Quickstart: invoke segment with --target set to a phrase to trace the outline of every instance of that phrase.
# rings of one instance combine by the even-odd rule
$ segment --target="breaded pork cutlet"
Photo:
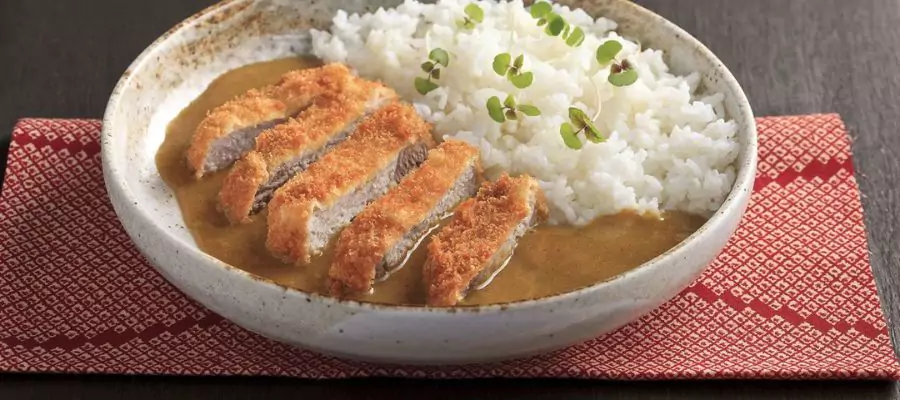
[[[494,183],[483,183],[476,197],[466,201],[457,208],[452,221],[439,232],[429,243],[427,260],[423,268],[423,279],[426,290],[427,304],[433,306],[453,306],[464,298],[468,291],[485,283],[504,266],[513,252],[518,239],[532,227],[547,218],[548,211],[543,194],[535,180],[527,175],[514,178],[504,175]]]
[[[474,195],[477,190],[480,173],[479,150],[461,141],[449,140],[430,151],[425,162],[386,194],[369,205],[342,231],[336,244],[334,258],[329,273],[329,285],[332,296],[349,296],[368,292],[374,281],[384,279],[395,269],[401,266],[410,252],[439,220],[462,201]]]
[[[329,150],[349,137],[361,121],[371,115],[378,109],[397,97],[394,91],[380,84],[356,78],[356,84],[348,85],[343,92],[322,95],[311,106],[289,121],[263,132],[256,140],[256,148],[236,162],[227,176],[219,193],[219,207],[232,223],[248,222],[250,214],[259,211],[267,204],[275,190],[318,159]]]
[[[381,196],[424,160],[433,142],[430,135],[430,126],[418,116],[412,106],[398,102],[392,102],[361,123],[354,134],[276,191],[269,205],[268,218],[267,248],[275,255],[288,262],[307,264],[312,255],[320,253],[332,236],[346,225],[372,200]]]
[[[264,88],[251,90],[212,110],[197,127],[186,155],[188,166],[196,177],[200,178],[206,173],[226,168],[254,147],[256,137],[264,130],[284,122],[310,105],[313,100],[324,93],[338,92],[354,78],[349,69],[342,64],[335,63],[316,68],[293,71],[282,76],[279,83]]]

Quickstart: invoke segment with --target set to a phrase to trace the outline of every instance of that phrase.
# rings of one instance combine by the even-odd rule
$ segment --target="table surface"
[[[853,150],[865,210],[872,264],[895,344],[900,334],[900,135],[897,131],[900,99],[900,0],[641,0],[637,1],[681,26],[711,48],[733,72],[746,91],[757,116],[840,112],[854,138]],[[118,1],[0,0],[0,179],[13,123],[20,117],[101,117],[111,88],[134,57],[169,27],[213,2],[209,0]],[[518,398],[591,398],[632,399],[731,398],[900,399],[897,385],[890,382],[743,382],[739,381],[626,383],[555,380],[512,381],[498,380],[447,382],[378,379],[343,381],[308,381],[292,379],[138,377],[0,374],[0,398],[228,398],[280,398],[292,394],[337,398],[404,397],[416,394],[452,398],[514,396]]]

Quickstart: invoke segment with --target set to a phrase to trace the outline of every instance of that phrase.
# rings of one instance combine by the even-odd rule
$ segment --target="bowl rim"
[[[731,118],[747,120],[738,129],[747,131],[747,142],[743,143],[739,155],[745,156],[732,187],[722,204],[704,224],[679,243],[653,258],[633,268],[607,279],[567,292],[530,299],[480,305],[459,305],[447,307],[439,307],[424,305],[400,305],[343,299],[290,287],[223,262],[198,248],[175,238],[167,231],[157,224],[145,209],[128,203],[145,225],[183,245],[190,254],[223,267],[227,272],[260,284],[270,286],[328,305],[339,305],[362,311],[379,311],[452,314],[463,313],[494,313],[507,310],[531,308],[546,304],[584,296],[617,282],[641,274],[649,273],[656,268],[666,259],[673,257],[713,228],[727,223],[728,215],[736,213],[740,216],[753,189],[757,165],[758,139],[754,115],[745,93],[735,77],[719,58],[700,41],[674,23],[646,8],[627,0],[608,0],[622,3],[644,17],[648,18],[674,32],[697,49],[700,54],[714,64],[721,74],[721,78],[736,98],[741,114]],[[173,35],[191,29],[193,25],[239,4],[259,0],[224,0],[203,9],[178,23],[155,40],[139,54],[122,75],[115,86],[107,103],[102,121],[101,152],[104,180],[109,193],[114,186],[121,194],[132,195],[125,182],[122,172],[111,166],[114,128],[112,118],[118,111],[123,92],[133,77],[133,72],[152,59],[152,55]],[[158,272],[162,268],[150,262]]]

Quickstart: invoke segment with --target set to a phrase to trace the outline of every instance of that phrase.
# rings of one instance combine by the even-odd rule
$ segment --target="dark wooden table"
[[[853,146],[866,215],[873,267],[895,342],[900,328],[900,157],[900,56],[900,0],[642,0],[638,2],[674,21],[708,45],[732,70],[746,90],[757,115],[776,115],[839,111],[856,139]],[[0,0],[0,166],[5,165],[9,133],[17,117],[101,117],[112,87],[131,60],[154,39],[174,24],[213,2],[209,0],[122,1],[118,0]],[[294,395],[335,398],[391,398],[418,396],[445,398],[483,398],[494,397],[537,398],[672,399],[719,398],[900,399],[896,385],[890,382],[681,382],[631,383],[546,380],[524,381],[501,380],[448,382],[378,380],[310,381],[288,379],[64,376],[0,374],[0,399],[41,398],[125,398],[138,399],[179,398],[283,398]]]

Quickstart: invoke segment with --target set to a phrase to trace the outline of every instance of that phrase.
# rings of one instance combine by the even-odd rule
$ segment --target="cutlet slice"
[[[396,97],[394,91],[380,84],[361,80],[357,85],[350,85],[342,92],[324,95],[316,100],[314,104],[289,121],[263,132],[256,140],[256,148],[235,163],[225,180],[219,194],[219,208],[232,223],[249,222],[249,214],[257,212],[267,204],[275,190],[297,174],[301,172],[335,146],[349,137],[357,127],[359,123]]]
[[[430,133],[430,126],[418,116],[412,106],[393,101],[361,123],[354,134],[276,191],[269,205],[268,218],[267,248],[275,255],[288,262],[307,264],[312,255],[319,254],[333,235],[348,224],[372,200],[382,195],[426,158],[427,151],[433,144]]]
[[[345,85],[352,83],[354,77],[346,66],[339,64],[329,64],[322,67],[292,71],[282,76],[279,83],[260,89],[251,90],[212,110],[198,125],[187,153],[187,165],[198,179],[206,173],[226,168],[254,147],[256,137],[264,130],[285,122],[311,104],[315,98],[325,93],[332,93],[341,91]]]
[[[503,268],[512,254],[518,239],[532,227],[547,218],[548,211],[543,194],[535,180],[527,175],[514,178],[504,175],[494,183],[483,183],[476,197],[466,201],[455,210],[453,220],[434,237],[428,247],[428,256],[422,273],[427,295],[427,304],[433,306],[453,306],[464,298],[468,291],[486,283]]]
[[[385,279],[392,272],[402,266],[409,254],[435,225],[460,202],[474,195],[477,190],[480,171],[479,152],[476,148],[461,141],[449,140],[429,152],[426,161],[417,169],[408,175],[384,196],[373,202],[342,231],[336,244],[334,259],[329,272],[331,294],[338,296],[361,294],[370,290],[374,281]]]

